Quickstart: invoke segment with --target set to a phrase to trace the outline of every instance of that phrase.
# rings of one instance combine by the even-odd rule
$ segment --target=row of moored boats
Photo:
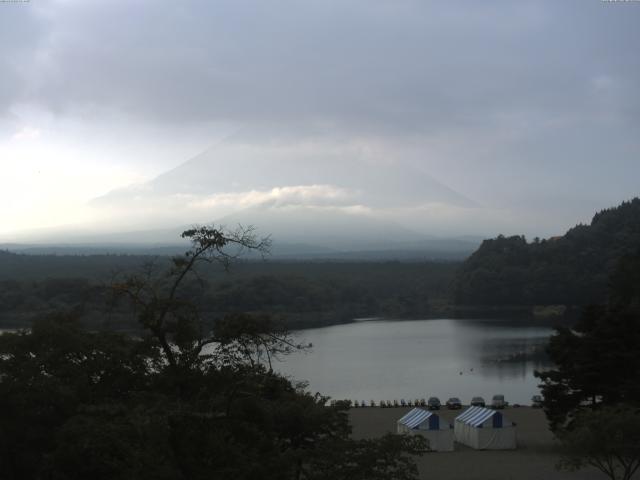
[[[439,410],[442,405],[438,397],[431,397],[425,401],[425,398],[405,401],[405,399],[397,400],[382,400],[377,403],[373,400],[368,401],[348,400],[339,401],[331,400],[331,406],[335,406],[341,402],[346,402],[348,406],[357,408],[368,407],[395,408],[402,407],[425,407],[432,410]],[[503,395],[498,394],[493,396],[488,405],[482,397],[472,397],[470,404],[471,406],[488,407],[496,409],[506,408],[508,404]],[[451,397],[445,403],[446,408],[451,409],[462,409],[462,404],[459,398]],[[531,407],[542,407],[542,399],[540,395],[534,395],[531,400]]]

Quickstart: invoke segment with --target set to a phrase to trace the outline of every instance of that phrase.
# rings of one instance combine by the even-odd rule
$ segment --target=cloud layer
[[[493,222],[487,230],[502,228],[544,235],[554,233],[580,220],[587,220],[591,212],[639,193],[640,163],[640,60],[636,47],[640,42],[640,6],[637,2],[533,1],[313,0],[309,1],[193,0],[160,3],[150,0],[42,0],[21,4],[0,4],[0,152],[16,166],[27,147],[15,147],[15,141],[40,145],[40,162],[74,162],[113,163],[130,170],[123,178],[151,178],[162,170],[177,165],[225,133],[238,132],[233,141],[256,148],[280,141],[304,157],[319,138],[324,153],[354,145],[375,151],[377,160],[403,168],[417,168],[482,206],[490,221],[496,211],[513,223]],[[275,176],[266,179],[264,188],[235,191],[232,187],[199,193],[190,206],[264,198],[277,203],[277,195],[300,199],[305,196],[286,189],[331,186],[343,188],[338,182],[299,182]],[[2,198],[5,203],[17,195],[17,187]],[[412,212],[420,202],[414,202],[398,215]],[[451,215],[462,231],[466,224]],[[322,157],[311,162],[322,166]],[[105,190],[96,186],[96,196]]]
[[[2,46],[7,88],[0,106],[6,112],[15,103],[34,103],[54,112],[80,114],[120,112],[153,122],[188,123],[223,121],[334,125],[355,130],[426,131],[496,121],[514,115],[543,113],[545,119],[580,115],[599,116],[608,113],[637,119],[640,101],[635,91],[639,63],[632,47],[638,43],[638,8],[579,1],[495,2],[353,1],[268,2],[231,0],[170,2],[161,6],[151,0],[98,2],[48,0],[19,8],[2,7]]]

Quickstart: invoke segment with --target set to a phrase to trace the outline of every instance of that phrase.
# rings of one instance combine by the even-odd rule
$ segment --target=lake
[[[384,320],[366,321],[294,332],[299,342],[310,342],[314,345],[309,352],[292,354],[274,367],[294,380],[307,380],[312,393],[317,391],[336,399],[348,399],[361,401],[427,398],[436,395],[443,401],[452,396],[457,396],[466,404],[474,396],[482,396],[488,401],[494,394],[502,393],[510,403],[529,404],[532,395],[538,393],[538,381],[533,375],[534,370],[552,366],[543,351],[553,330],[549,325],[519,321],[461,320],[443,319],[439,320]]]
[[[533,371],[551,366],[543,350],[552,332],[551,326],[538,323],[479,320],[442,320],[381,321],[366,321],[294,332],[298,340],[313,343],[311,352],[297,353],[285,358],[275,368],[294,379],[309,381],[309,390],[340,399],[348,399],[361,401],[426,398],[430,396],[438,396],[442,402],[453,395],[468,403],[473,396],[483,396],[488,402],[494,394],[503,394],[510,403],[529,404],[532,395],[539,393]]]

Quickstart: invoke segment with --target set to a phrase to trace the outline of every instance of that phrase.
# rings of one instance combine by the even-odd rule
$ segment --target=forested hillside
[[[501,236],[483,242],[478,250],[464,262],[456,278],[454,289],[455,303],[463,305],[584,305],[604,302],[607,294],[608,278],[617,263],[623,256],[636,253],[640,247],[640,199],[635,198],[614,208],[604,210],[596,214],[589,225],[578,225],[570,230],[563,236],[529,242],[522,236],[505,237]]]
[[[228,273],[212,265],[201,269],[198,295],[191,299],[212,319],[234,312],[269,313],[283,319],[289,328],[301,328],[347,322],[359,317],[380,316],[391,318],[425,318],[441,316],[508,316],[529,315],[532,306],[556,305],[577,306],[603,302],[606,298],[609,275],[623,256],[637,253],[640,246],[640,199],[636,198],[617,207],[601,211],[594,216],[590,225],[577,225],[563,236],[529,242],[522,236],[503,237],[484,241],[478,250],[462,264],[449,262],[327,262],[237,261]],[[34,316],[49,312],[75,310],[91,325],[119,329],[135,328],[135,321],[109,303],[109,286],[117,276],[139,271],[144,265],[154,264],[157,272],[168,268],[170,257],[135,255],[90,255],[86,256],[20,255],[0,251],[0,328],[29,325]]]
[[[395,318],[422,318],[440,315],[448,306],[449,287],[459,264],[442,262],[313,262],[239,261],[227,272],[215,265],[203,265],[199,272],[202,288],[193,288],[199,293],[191,299],[212,319],[231,312],[269,313],[282,318],[289,328],[301,328],[347,322],[359,317],[380,316]],[[81,313],[84,320],[92,325],[117,329],[128,329],[136,326],[134,319],[110,303],[109,286],[117,277],[140,271],[143,265],[153,263],[157,272],[168,268],[169,257],[113,255],[70,256],[22,255],[0,252],[0,328],[29,325],[34,316],[49,312],[73,310]]]

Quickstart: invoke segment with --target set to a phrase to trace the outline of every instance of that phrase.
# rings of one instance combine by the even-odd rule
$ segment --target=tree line
[[[349,263],[325,262],[243,262],[239,260],[228,274],[209,265],[202,265],[198,284],[184,286],[185,294],[212,318],[239,312],[268,313],[282,318],[288,328],[296,329],[348,322],[359,317],[383,316],[393,318],[423,318],[442,314],[448,306],[449,286],[455,274],[456,264],[435,262],[404,263],[400,262],[371,262]],[[132,259],[114,256],[111,272],[102,263],[103,257],[98,255],[90,273],[91,256],[82,260],[87,277],[74,277],[76,258],[4,254],[14,262],[24,262],[29,274],[10,279],[0,280],[0,326],[7,328],[28,325],[34,316],[62,310],[80,312],[85,322],[93,327],[107,327],[117,330],[138,329],[135,319],[127,309],[117,308],[110,304],[110,282],[116,275],[139,271],[141,267],[158,271],[169,267],[170,258],[163,257],[134,257],[138,263],[128,264]],[[50,261],[63,266],[66,260],[70,264],[61,270],[70,276],[54,277],[60,271],[49,269]],[[41,277],[32,278],[38,267]]]
[[[556,305],[581,306],[606,302],[609,277],[620,258],[634,253],[640,243],[640,199],[635,198],[614,208],[604,210],[596,214],[589,225],[579,225],[571,229],[563,236],[528,242],[524,236],[498,237],[484,242],[461,266],[453,286],[453,297],[456,304],[465,305]]]

